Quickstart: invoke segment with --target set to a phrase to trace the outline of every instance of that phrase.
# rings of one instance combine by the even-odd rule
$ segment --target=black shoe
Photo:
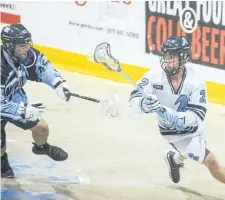
[[[176,164],[174,158],[175,153],[171,151],[170,151],[166,153],[164,157],[165,160],[168,166],[169,172],[169,173],[171,179],[174,183],[178,183],[180,180],[180,173],[179,168],[184,166],[184,164],[183,163],[179,164]]]
[[[8,159],[7,153],[5,153],[1,158],[1,178],[12,178],[16,177],[14,175],[14,173],[12,169],[9,164]]]
[[[51,158],[56,161],[63,161],[67,159],[68,158],[68,154],[63,150],[60,148],[59,147],[50,145],[47,143],[43,145],[38,145],[35,143],[32,144],[34,145],[32,149],[32,150],[34,154],[41,155],[47,155]]]

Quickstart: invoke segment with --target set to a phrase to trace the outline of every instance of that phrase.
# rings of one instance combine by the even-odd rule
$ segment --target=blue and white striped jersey
[[[46,83],[48,85],[52,88],[54,88],[53,81],[56,77],[62,78],[61,74],[53,68],[51,64],[43,54],[37,50],[33,48],[30,49],[29,53],[31,57],[28,62],[26,66],[17,64],[13,62],[5,50],[1,46],[1,119],[10,120],[21,120],[21,117],[17,111],[20,103],[28,103],[28,99],[23,87],[27,82],[27,80]]]

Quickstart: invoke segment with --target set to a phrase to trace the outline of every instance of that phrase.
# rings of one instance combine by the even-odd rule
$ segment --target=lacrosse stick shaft
[[[147,98],[149,98],[149,95],[148,95],[134,82],[127,74],[122,71],[122,69],[119,71],[122,76],[129,82],[133,85],[134,89],[135,88],[140,92]]]
[[[111,99],[107,100],[100,100],[93,98],[85,96],[82,96],[74,93],[70,93],[70,96],[86,100],[91,101],[97,103],[98,103],[103,107],[105,114],[112,116],[110,117],[114,117],[118,114],[115,112],[118,112],[114,109],[117,109],[115,105],[113,107],[113,99],[109,100]]]
[[[91,101],[97,103],[101,102],[100,101],[100,100],[93,98],[85,96],[81,96],[77,94],[73,93],[70,93],[71,96],[75,97],[86,100]]]
[[[124,72],[123,72],[121,68],[120,67],[120,71],[118,71],[122,74],[120,75],[123,75],[126,80],[131,83],[134,87],[135,88],[140,92],[147,98],[152,99],[149,95],[144,92],[132,79]],[[161,112],[164,112],[164,109],[162,108],[160,108]]]
[[[151,99],[151,97],[142,90],[129,76],[124,72],[123,72],[121,68],[120,67],[120,71],[118,71],[122,74],[120,75],[123,75],[126,80],[128,81],[140,92],[147,98]],[[162,108],[159,109],[163,112],[164,112],[164,109]]]

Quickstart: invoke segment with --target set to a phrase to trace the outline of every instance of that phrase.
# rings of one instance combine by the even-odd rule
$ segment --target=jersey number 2
[[[142,90],[143,88],[143,87],[147,85],[149,82],[150,81],[146,78],[143,78],[138,85]]]
[[[200,103],[202,103],[206,104],[206,91],[205,90],[201,90],[200,92],[201,98],[200,99]]]

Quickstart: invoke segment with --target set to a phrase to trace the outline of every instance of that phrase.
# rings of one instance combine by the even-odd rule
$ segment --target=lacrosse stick
[[[76,97],[82,99],[83,99],[97,103],[101,102],[100,101],[100,100],[93,98],[85,96],[83,96],[73,93],[69,93],[70,96]]]
[[[128,75],[124,72],[123,71],[120,66],[119,61],[116,59],[111,55],[110,46],[111,45],[106,42],[99,44],[96,48],[94,52],[94,59],[96,63],[102,64],[108,69],[111,71],[116,71],[118,72],[129,82],[140,92],[147,98],[150,98],[150,96],[145,93]]]
[[[115,90],[112,95],[107,99],[103,100],[100,100],[93,98],[85,96],[82,96],[74,93],[70,93],[71,96],[75,97],[89,101],[91,101],[97,103],[101,105],[106,115],[107,115],[111,117],[115,117],[119,114],[118,110],[118,106],[119,98]]]

